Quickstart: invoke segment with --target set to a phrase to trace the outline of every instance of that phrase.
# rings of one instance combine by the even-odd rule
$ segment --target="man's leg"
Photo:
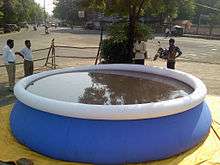
[[[27,77],[28,75],[28,65],[26,60],[24,60],[24,76]]]
[[[33,74],[33,61],[31,61],[25,60],[24,63],[24,65],[25,77],[29,76]]]
[[[171,61],[167,61],[167,68],[171,69],[175,69],[175,62]]]
[[[33,66],[33,61],[30,61],[30,65],[29,72],[31,76],[33,74],[34,64]]]
[[[6,69],[8,74],[9,84],[10,90],[13,90],[13,88],[15,84],[15,64],[8,64],[10,65],[6,65]]]
[[[175,69],[175,62],[173,62],[173,69]]]
[[[11,87],[11,83],[10,70],[10,66],[9,65],[5,65],[6,67],[6,69],[8,77],[9,86]]]
[[[25,77],[29,76],[33,74],[33,62],[32,61],[24,60],[24,69]]]
[[[135,64],[144,65],[144,59],[136,59],[135,62]]]

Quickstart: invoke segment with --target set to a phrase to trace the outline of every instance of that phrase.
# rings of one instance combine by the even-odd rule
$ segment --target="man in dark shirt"
[[[176,59],[177,58],[182,54],[181,49],[180,51],[179,47],[175,46],[175,41],[174,39],[170,39],[169,42],[169,49],[167,51],[167,68],[171,69],[175,69],[175,65]]]

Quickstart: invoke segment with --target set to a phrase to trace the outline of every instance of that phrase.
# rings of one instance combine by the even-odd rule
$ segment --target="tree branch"
[[[146,0],[142,0],[138,9],[138,12],[136,13],[136,17],[137,19],[140,15],[141,10]]]

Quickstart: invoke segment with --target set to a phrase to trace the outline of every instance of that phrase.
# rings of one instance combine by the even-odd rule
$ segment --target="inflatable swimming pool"
[[[33,150],[44,155],[57,159],[68,161],[81,162],[99,164],[117,164],[142,162],[163,159],[183,152],[195,146],[205,139],[209,132],[211,121],[211,116],[207,105],[204,101],[207,91],[205,85],[197,78],[189,74],[180,71],[135,65],[118,64],[116,65],[101,65],[62,69],[39,73],[23,79],[18,82],[15,87],[14,92],[17,99],[10,116],[10,124],[12,132],[18,141]],[[43,97],[30,92],[26,89],[32,84],[42,79],[55,75],[77,72],[96,71],[105,71],[109,70],[132,71],[143,73],[154,74],[175,79],[189,85],[193,88],[193,92],[186,96],[174,99],[163,101],[139,104],[117,105],[104,105],[86,104],[64,101]],[[59,83],[56,88],[59,88]]]

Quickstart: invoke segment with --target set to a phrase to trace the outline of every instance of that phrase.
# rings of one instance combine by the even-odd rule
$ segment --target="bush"
[[[128,24],[122,23],[116,23],[118,24],[114,24],[108,28],[107,29],[107,33],[110,39],[111,37],[112,41],[112,42],[119,43],[125,42],[126,41],[127,43],[128,37],[127,39],[128,28]]]
[[[101,56],[105,61],[105,63],[129,63],[132,61],[128,59],[127,44],[127,42],[126,41],[122,42],[116,42],[112,39],[105,39],[107,40],[103,40],[101,50]]]
[[[139,25],[136,31],[136,36],[139,35],[143,38],[144,41],[148,41],[146,40],[151,39],[153,38],[153,34],[152,36],[153,32],[152,29],[148,26],[144,24],[139,24]]]
[[[101,48],[101,56],[104,60],[105,62],[103,63],[131,63],[132,61],[132,57],[129,57],[128,46],[128,38],[127,33],[128,35],[128,23],[116,23],[118,24],[114,24],[107,29],[108,38],[110,39],[103,40]],[[146,41],[147,39],[151,38],[151,29],[147,26],[143,24],[139,24],[139,25],[136,29],[135,36],[142,37],[142,39]]]
[[[118,43],[123,42],[128,40],[127,36],[128,32],[128,23],[116,23],[118,24],[114,24],[107,29],[107,33],[108,35],[113,41]],[[144,24],[138,24],[138,26],[136,28],[135,36],[138,37],[143,37],[141,38],[145,41],[152,38],[152,30],[151,28]]]

